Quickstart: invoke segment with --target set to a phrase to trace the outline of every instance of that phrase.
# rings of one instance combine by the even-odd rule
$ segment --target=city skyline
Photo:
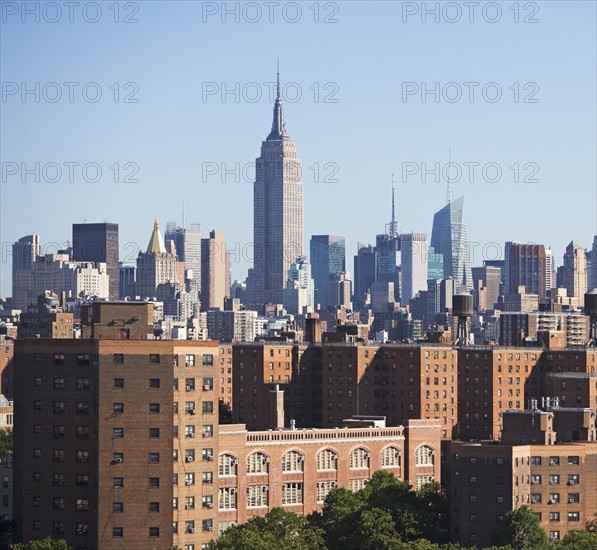
[[[251,194],[249,177],[222,174],[222,170],[253,162],[256,140],[262,138],[264,121],[272,106],[266,93],[259,101],[201,94],[209,82],[234,88],[235,83],[270,82],[276,55],[280,55],[286,83],[299,82],[303,99],[285,104],[305,167],[305,237],[315,234],[344,234],[347,254],[354,255],[357,242],[372,242],[381,230],[379,216],[389,218],[392,169],[397,171],[397,216],[403,232],[431,233],[431,215],[443,203],[445,180],[421,179],[422,162],[447,164],[447,149],[451,147],[451,160],[463,168],[465,162],[498,162],[504,175],[501,182],[492,185],[479,174],[472,185],[464,175],[452,184],[455,193],[466,195],[468,240],[476,244],[470,265],[481,265],[484,253],[511,240],[542,243],[553,250],[556,265],[561,263],[566,245],[573,239],[589,249],[594,233],[594,101],[594,50],[582,46],[594,39],[594,4],[574,3],[574,10],[556,2],[541,5],[538,25],[517,25],[505,18],[493,27],[479,19],[473,26],[425,23],[412,19],[403,24],[399,7],[380,4],[368,9],[359,4],[341,3],[337,24],[270,25],[262,37],[263,24],[206,22],[200,37],[192,37],[181,14],[160,14],[153,5],[143,4],[138,25],[109,28],[114,37],[107,51],[103,51],[106,28],[76,22],[65,30],[81,38],[78,54],[61,35],[64,25],[5,23],[2,43],[6,82],[99,81],[109,102],[27,103],[8,96],[3,103],[2,154],[4,163],[96,162],[103,167],[104,186],[82,182],[37,183],[4,174],[0,227],[4,261],[1,266],[0,296],[9,296],[11,275],[7,246],[27,234],[41,234],[42,244],[67,242],[71,223],[111,221],[120,225],[121,260],[135,261],[134,245],[144,250],[145,228],[156,215],[163,220],[177,219],[184,192],[188,219],[226,232],[232,251],[249,244],[250,218],[245,210]],[[404,82],[466,82],[498,81],[507,100],[494,104],[485,101],[452,103],[412,96],[401,98]],[[47,204],[28,202],[29,216],[17,215],[26,198],[42,190],[83,206],[81,211],[47,221]],[[192,53],[218,33],[235,41],[254,37],[237,64],[237,52],[230,45],[212,59],[198,61]],[[172,23],[175,16],[179,37],[160,54],[147,40],[162,23]],[[350,47],[349,39],[356,24],[376,25],[380,32],[360,51]],[[537,82],[539,104],[512,101],[513,83]],[[357,81],[346,61],[323,47],[331,35],[362,69]],[[138,83],[138,105],[112,101],[114,81],[123,96],[125,82]],[[132,34],[140,43],[123,61],[108,65],[103,57],[130,40]],[[553,198],[564,181],[567,193],[583,198],[572,211],[561,212]],[[497,47],[508,64],[495,64],[495,70],[471,69]],[[176,51],[171,67],[162,62],[159,80],[141,62],[153,55],[159,64]],[[251,259],[232,256],[233,279],[244,279]],[[161,140],[157,149],[147,123],[155,118],[173,144]],[[488,207],[509,214],[509,225],[487,223]],[[320,57],[300,56],[299,41],[305,31],[314,31],[312,44],[304,45],[307,53],[318,51]],[[529,161],[539,164],[539,183],[523,183]],[[287,35],[285,52],[270,52],[266,45],[281,34]],[[394,54],[425,39],[415,56],[399,57]],[[135,167],[123,169],[128,162],[139,166],[138,183],[122,183]],[[568,230],[561,232],[561,223],[544,224],[546,214],[564,218]],[[187,5],[189,19],[202,20],[201,7]],[[353,213],[356,195],[360,206],[357,225],[343,215]],[[576,28],[575,37],[563,41],[562,24]],[[198,65],[201,76],[192,78],[179,68]],[[385,106],[383,121],[370,101],[374,98]],[[120,163],[120,185],[106,179],[115,177],[114,162]],[[374,64],[365,62],[376,49],[382,52]],[[33,124],[41,129],[37,136],[23,130]],[[470,52],[469,39],[479,41],[478,52]],[[66,52],[70,71],[58,68]],[[43,71],[31,55],[42,53]],[[400,33],[387,33],[390,24],[399,25]],[[395,47],[386,48],[388,36],[395,36]],[[283,96],[288,100],[291,88],[283,86]],[[16,43],[26,43],[25,49],[13,50]],[[513,181],[518,162],[519,184]],[[453,40],[457,32],[468,40]],[[319,57],[321,66],[307,60]],[[376,134],[381,140],[362,139]],[[451,62],[440,69],[444,57]],[[218,174],[207,175],[216,165]]]

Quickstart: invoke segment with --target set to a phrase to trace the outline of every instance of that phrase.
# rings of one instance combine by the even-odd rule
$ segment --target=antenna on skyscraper
[[[277,99],[279,100],[281,96],[280,93],[280,81],[279,62],[279,56],[277,59]]]
[[[389,232],[391,236],[396,236],[397,232],[397,226],[395,214],[395,175],[393,169],[392,174],[392,213],[390,226],[390,230]]]
[[[450,178],[451,156],[451,148],[449,148],[449,158],[447,174],[447,203],[445,204],[449,204],[452,200],[451,180]]]

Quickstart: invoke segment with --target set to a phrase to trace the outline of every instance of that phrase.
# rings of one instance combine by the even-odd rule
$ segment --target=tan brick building
[[[502,442],[450,443],[451,540],[465,546],[482,547],[489,545],[491,534],[507,512],[521,505],[531,505],[551,541],[560,540],[570,529],[584,529],[586,521],[591,520],[597,511],[597,443],[595,439],[595,411],[586,410],[563,411],[564,417],[572,414],[575,418],[561,419],[562,429],[567,423],[590,426],[585,441],[563,442],[554,427],[558,422],[559,411],[513,411],[507,413]],[[570,434],[563,430],[563,440],[567,440]]]

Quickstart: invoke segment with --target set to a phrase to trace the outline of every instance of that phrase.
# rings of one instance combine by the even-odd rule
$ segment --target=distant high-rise
[[[374,247],[370,245],[366,246],[359,242],[357,252],[354,258],[354,289],[353,302],[358,306],[364,305],[366,296],[370,289],[372,284],[375,280],[376,256]]]
[[[296,258],[303,256],[303,184],[301,180],[301,162],[296,156],[296,145],[287,133],[284,122],[279,77],[278,73],[277,94],[273,111],[273,122],[271,132],[262,143],[260,157],[256,159],[256,176],[254,190],[254,268],[249,286],[252,295],[250,299],[254,304],[281,303],[282,291],[285,286],[288,269]]]
[[[498,301],[500,293],[501,272],[500,268],[487,265],[480,267],[473,267],[472,270],[473,282],[481,281],[483,287],[486,291],[486,306],[488,310],[493,309]]]
[[[28,274],[32,268],[32,264],[41,253],[41,240],[39,235],[28,235],[20,239],[12,245],[12,302],[15,309],[27,310],[29,290],[28,285]]]
[[[448,203],[434,215],[431,243],[437,253],[443,254],[444,266],[444,277],[451,277],[464,286],[467,292],[472,290],[473,286],[470,262],[470,253],[463,211],[464,205],[464,196]]]
[[[568,296],[578,299],[578,304],[581,308],[584,304],[584,295],[587,291],[587,273],[585,253],[584,249],[577,241],[571,241],[567,247],[564,256],[564,285],[567,290]]]
[[[224,309],[224,300],[230,297],[230,288],[231,284],[230,273],[230,256],[226,249],[225,233],[212,230],[207,238],[201,239],[201,307],[202,311],[206,311],[211,308]]]
[[[169,290],[165,287],[172,281],[176,281],[178,276],[177,271],[177,257],[167,251],[164,241],[159,228],[158,221],[156,217],[153,230],[146,252],[140,252],[137,259],[137,271],[136,294],[143,298],[150,298],[155,297],[159,300],[164,300],[169,296]]]
[[[545,247],[541,244],[523,244],[516,242],[508,242],[506,245],[506,268],[508,285],[505,292],[506,295],[512,295],[517,293],[518,287],[524,285],[527,294],[537,294],[540,301],[546,298],[546,270],[547,264]]]
[[[314,305],[314,283],[311,272],[311,266],[305,257],[300,257],[290,266],[287,276],[287,282],[282,294],[284,306],[288,312],[294,315],[298,315],[313,311]]]
[[[107,264],[107,271],[109,278],[109,299],[114,300],[118,299],[119,289],[119,245],[118,224],[110,223],[84,223],[82,224],[73,224],[72,228],[73,240],[73,261],[78,262],[101,262]]]
[[[427,238],[426,234],[412,233],[400,235],[401,263],[402,284],[401,299],[401,305],[407,305],[415,297],[417,293],[423,290],[427,290],[428,257],[427,244]]]
[[[592,265],[591,274],[591,280],[589,285],[591,290],[597,288],[597,235],[595,235],[594,238],[591,253],[591,267]]]
[[[315,304],[324,309],[331,303],[328,297],[328,283],[330,278],[345,272],[345,240],[343,236],[325,235],[312,235],[310,242],[310,256],[311,270],[315,285]]]
[[[133,297],[136,293],[136,266],[130,265],[126,265],[122,262],[119,262],[119,300],[124,300],[126,296]]]
[[[551,289],[555,287],[555,278],[554,261],[553,254],[551,249],[547,249],[545,252],[545,278],[546,282],[545,285],[545,289],[546,296],[549,296]]]
[[[184,262],[186,275],[186,279],[192,279],[196,281],[200,281],[201,269],[201,233],[199,224],[187,224],[183,227],[178,226],[175,222],[168,222],[166,228],[165,237],[165,241],[172,240],[176,248],[178,260]],[[192,277],[188,276],[192,274]]]

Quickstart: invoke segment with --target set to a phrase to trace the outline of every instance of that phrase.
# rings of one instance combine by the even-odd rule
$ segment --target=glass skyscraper
[[[310,256],[311,270],[315,285],[315,304],[319,304],[323,310],[329,305],[328,292],[328,284],[330,276],[339,275],[345,271],[345,240],[343,236],[325,235],[312,235],[310,242]]]
[[[473,289],[473,285],[470,261],[470,253],[463,213],[464,203],[464,196],[448,203],[434,215],[431,240],[431,246],[435,249],[435,253],[443,254],[444,277],[451,277],[464,286],[467,292]]]

